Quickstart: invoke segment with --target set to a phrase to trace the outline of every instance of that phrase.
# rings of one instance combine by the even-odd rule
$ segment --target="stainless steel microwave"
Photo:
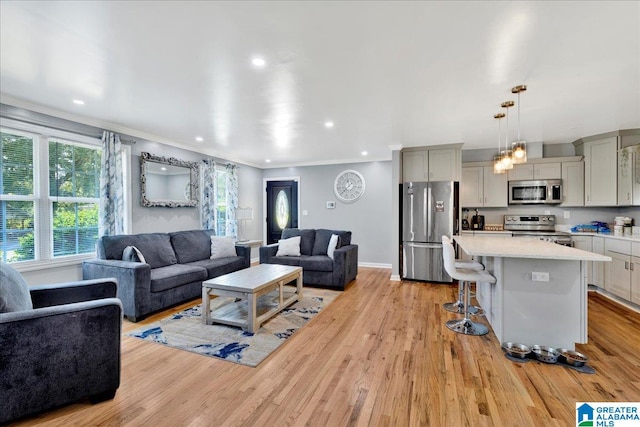
[[[528,180],[526,181],[509,181],[508,186],[509,195],[508,202],[511,205],[526,204],[558,204],[562,202],[562,180]]]

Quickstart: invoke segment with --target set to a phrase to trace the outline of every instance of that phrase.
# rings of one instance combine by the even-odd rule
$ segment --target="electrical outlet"
[[[532,272],[531,276],[533,281],[545,282],[549,282],[550,277],[548,272]]]
[[[570,211],[563,211],[563,218],[565,219],[569,219],[570,217]]]

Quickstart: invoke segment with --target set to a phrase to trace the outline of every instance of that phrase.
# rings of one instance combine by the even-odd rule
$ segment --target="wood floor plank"
[[[587,355],[596,375],[582,374],[560,366],[546,365],[535,362],[515,363],[505,359],[494,333],[478,338],[450,332],[443,323],[460,316],[443,310],[442,303],[455,300],[457,286],[414,282],[391,282],[388,269],[361,268],[357,279],[337,299],[255,369],[123,336],[121,386],[113,400],[94,405],[84,401],[20,421],[16,425],[68,426],[73,425],[124,426],[281,426],[455,426],[574,425],[576,401],[640,401],[640,314],[595,293],[589,293],[589,343],[576,348]],[[199,302],[194,301],[157,314],[136,325],[125,320],[123,328],[126,333]]]

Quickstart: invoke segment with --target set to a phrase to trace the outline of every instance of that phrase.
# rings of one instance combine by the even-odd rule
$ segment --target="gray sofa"
[[[118,297],[122,301],[124,314],[129,320],[136,322],[154,312],[201,296],[202,282],[208,279],[249,267],[250,263],[250,246],[235,246],[236,256],[214,259],[210,259],[212,230],[193,230],[168,233],[155,233],[131,235],[105,236],[97,240],[97,259],[82,262],[83,279],[92,279],[104,277],[114,277],[118,279]],[[128,246],[135,246],[144,255],[145,263],[122,260],[123,252]]]
[[[94,403],[113,398],[120,384],[122,307],[116,296],[117,281],[113,278],[48,285],[27,286],[20,274],[10,266],[0,262],[0,425],[46,410],[88,398]]]
[[[284,228],[281,239],[286,239],[291,237],[300,236],[300,256],[277,256],[278,243],[265,246],[259,248],[260,263],[278,264],[303,267],[303,285],[317,286],[344,290],[346,285],[356,278],[358,266],[358,246],[351,243],[351,232],[340,230],[314,229],[294,229]],[[328,244],[332,234],[337,234],[340,238],[332,260],[327,254]]]

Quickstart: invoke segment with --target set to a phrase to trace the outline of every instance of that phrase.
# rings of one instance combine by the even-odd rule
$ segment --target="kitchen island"
[[[485,312],[487,319],[500,342],[510,341],[530,345],[543,345],[574,350],[576,343],[587,343],[587,296],[586,265],[588,261],[604,262],[611,261],[610,257],[532,238],[459,236],[453,236],[460,250],[483,263],[496,280],[496,284],[478,283],[476,287],[476,298]]]

